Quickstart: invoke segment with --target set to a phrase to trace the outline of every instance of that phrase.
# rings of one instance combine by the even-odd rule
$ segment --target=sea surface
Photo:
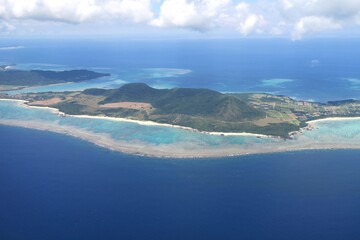
[[[195,156],[226,156],[250,153],[281,151],[298,149],[321,148],[348,148],[352,147],[359,149],[360,135],[360,118],[340,119],[333,121],[321,121],[314,124],[312,131],[305,131],[293,136],[291,140],[271,137],[259,137],[255,135],[234,136],[212,135],[186,129],[153,125],[142,125],[136,122],[117,121],[113,119],[102,119],[67,116],[60,115],[52,109],[39,107],[30,107],[18,101],[0,100],[0,124],[29,127],[60,132],[86,138],[90,141],[103,145],[104,142],[110,144],[112,149],[151,156],[170,156],[174,157]]]
[[[130,156],[110,151],[68,136],[28,129],[0,126],[0,147],[1,151],[0,166],[0,239],[50,239],[55,240],[90,239],[171,239],[175,240],[192,239],[219,239],[316,240],[320,239],[333,240],[358,240],[360,235],[360,158],[360,151],[348,150],[307,151],[228,158],[216,158],[199,160],[189,159],[161,159]]]
[[[162,159],[127,155],[111,151],[79,139],[59,134],[16,127],[0,126],[0,239],[275,239],[328,239],[360,239],[360,209],[360,150],[322,150],[256,155],[228,158],[192,159]],[[360,55],[353,49],[359,49],[360,42],[356,40],[315,39],[295,42],[279,39],[150,41],[42,39],[8,39],[0,39],[0,46],[19,46],[12,50],[0,51],[0,64],[17,64],[17,69],[48,69],[52,70],[83,69],[112,73],[111,77],[78,83],[26,89],[11,93],[28,92],[78,90],[94,87],[114,88],[130,82],[144,82],[156,88],[181,87],[203,87],[225,92],[264,92],[288,95],[295,98],[322,102],[360,97]],[[7,120],[43,121],[48,124],[68,125],[109,136],[120,141],[147,144],[152,146],[167,145],[184,141],[198,146],[217,147],[239,144],[243,146],[278,140],[260,139],[253,137],[225,137],[204,135],[177,129],[103,120],[62,118],[47,110],[24,108],[13,102],[0,101],[0,119]],[[344,122],[321,122],[315,131],[305,133],[300,141],[352,143],[360,141],[360,123],[356,120]]]
[[[17,45],[17,49],[0,51],[0,63],[17,63],[19,68],[42,69],[49,69],[56,70],[80,68],[92,69],[96,71],[112,73],[112,77],[79,84],[55,89],[60,90],[82,89],[89,87],[117,87],[127,82],[144,82],[158,88],[181,87],[193,87],[208,88],[224,92],[267,92],[277,94],[282,94],[305,100],[324,101],[343,99],[359,98],[360,84],[360,56],[355,50],[360,48],[360,42],[356,39],[318,39],[298,41],[294,42],[286,39],[271,40],[267,39],[207,40],[146,40],[107,40],[31,39],[1,39],[0,45],[5,46]],[[41,91],[55,90],[46,88]]]

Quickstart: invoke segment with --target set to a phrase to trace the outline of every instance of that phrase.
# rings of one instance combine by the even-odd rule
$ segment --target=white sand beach
[[[195,158],[214,157],[237,156],[243,155],[269,153],[293,151],[319,149],[360,149],[360,142],[349,143],[333,142],[328,142],[324,143],[320,142],[293,140],[281,140],[274,138],[275,142],[263,143],[235,144],[227,144],[214,146],[192,143],[194,142],[180,142],[168,144],[161,144],[159,145],[136,141],[129,142],[117,140],[106,134],[93,133],[93,132],[67,125],[60,125],[52,122],[40,121],[14,120],[10,120],[0,119],[0,124],[5,125],[22,127],[48,131],[64,134],[83,139],[105,148],[125,153],[146,156],[172,158]],[[186,130],[200,132],[196,130],[189,128],[167,124],[163,124],[147,121],[141,121],[118,118],[81,115],[66,115],[55,108],[31,106],[27,105],[26,101],[18,100],[8,100],[0,99],[2,101],[17,101],[22,107],[45,109],[50,111],[56,114],[60,114],[66,117],[79,118],[99,119],[115,121],[129,122],[149,126],[156,126],[180,128]],[[204,134],[220,135],[225,136],[264,136],[264,135],[241,133],[213,133],[209,132]],[[355,118],[334,118],[324,119],[308,122],[311,123],[316,123],[321,121],[360,120],[360,116]],[[301,136],[301,133],[297,133]]]

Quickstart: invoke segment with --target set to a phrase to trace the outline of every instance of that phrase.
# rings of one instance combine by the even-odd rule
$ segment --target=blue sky
[[[360,32],[360,0],[249,0],[245,1],[237,0],[0,0],[0,36],[103,36],[156,38],[177,37],[207,38],[222,37],[226,38],[247,37],[282,37],[297,40],[312,37],[358,37]]]

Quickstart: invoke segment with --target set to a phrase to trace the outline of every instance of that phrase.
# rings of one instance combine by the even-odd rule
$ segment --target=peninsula
[[[104,73],[98,73],[93,71],[80,69],[80,70],[55,71],[43,70],[19,70],[15,68],[15,65],[2,65],[0,68],[0,90],[18,89],[21,88],[54,84],[64,83],[71,82],[78,82],[96,79],[101,77],[110,76],[110,74]]]
[[[102,89],[88,89],[83,91],[54,93],[55,92],[18,94],[13,96],[1,96],[6,98],[26,100],[28,105],[55,108],[66,114],[73,115],[85,115],[103,117],[125,118],[131,120],[148,121],[185,127],[207,132],[238,133],[249,133],[288,138],[295,132],[306,126],[308,121],[332,117],[355,117],[360,116],[360,101],[356,100],[334,101],[326,103],[322,103],[303,101],[298,101],[286,96],[280,96],[263,93],[243,93],[225,94],[207,89],[176,88],[172,89],[155,89],[143,83],[129,83],[117,89],[106,90]]]

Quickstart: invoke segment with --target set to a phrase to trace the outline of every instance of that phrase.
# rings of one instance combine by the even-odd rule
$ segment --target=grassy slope
[[[128,84],[117,90],[110,90],[113,92],[101,103],[106,103],[126,101],[151,103],[156,109],[153,115],[184,115],[207,118],[230,122],[250,120],[251,119],[263,117],[264,113],[251,107],[245,102],[234,97],[222,94],[218,92],[206,89],[192,89],[180,88],[159,90],[150,87],[145,84],[137,83],[135,84]]]
[[[252,123],[253,120],[264,118],[266,113],[251,106],[245,101],[233,96],[206,89],[193,89],[179,88],[158,90],[141,83],[128,84],[119,89],[113,90],[106,90],[90,89],[83,92],[85,94],[97,96],[102,95],[106,98],[100,104],[126,101],[135,102],[145,102],[150,103],[154,106],[156,110],[150,114],[142,117],[142,119],[150,120],[162,123],[167,123],[190,127],[203,131],[234,132],[247,132],[287,137],[289,132],[299,130],[298,126],[288,123],[272,124],[262,127]],[[124,111],[120,110],[117,116],[124,116]],[[111,114],[107,111],[106,115]]]

